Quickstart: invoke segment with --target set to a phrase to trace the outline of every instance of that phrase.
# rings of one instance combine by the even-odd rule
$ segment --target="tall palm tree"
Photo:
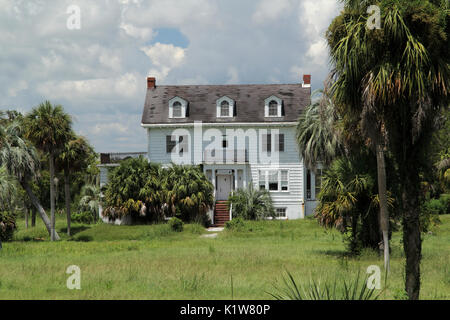
[[[22,122],[14,121],[5,128],[4,126],[0,126],[0,165],[4,166],[9,175],[14,176],[26,192],[30,200],[39,213],[50,235],[52,234],[51,223],[38,199],[33,192],[30,183],[31,179],[35,178],[40,165],[36,149],[22,138],[22,131],[23,127]],[[54,238],[58,241],[59,235],[54,231]]]
[[[378,30],[369,30],[366,26],[368,1],[346,0],[344,10],[329,27],[327,38],[334,67],[334,78],[333,95],[337,105],[345,112],[359,116],[367,135],[376,147],[379,164],[379,174],[383,175],[382,152],[386,146],[396,160],[401,181],[401,202],[403,214],[403,238],[406,257],[405,274],[405,289],[410,299],[418,299],[420,290],[421,237],[419,221],[420,171],[439,109],[448,107],[449,100],[448,89],[450,85],[448,38],[449,6],[448,1],[429,0],[386,0],[373,2],[381,7],[382,28]],[[384,231],[387,224],[387,204],[380,211]],[[379,179],[380,201],[386,203],[381,196],[386,194],[382,178]]]
[[[71,232],[70,228],[71,226],[71,199],[70,190],[71,174],[86,169],[93,160],[94,151],[85,138],[80,136],[76,136],[74,132],[71,132],[70,140],[65,145],[58,157],[56,159],[56,167],[63,170],[64,174],[65,196],[65,200],[67,220],[67,233],[70,237]]]
[[[39,149],[49,155],[50,181],[50,198],[52,231],[51,240],[55,240],[55,183],[55,159],[59,153],[63,150],[65,145],[70,138],[72,121],[70,116],[66,113],[60,105],[53,106],[49,101],[45,102],[34,108],[26,115],[25,119],[26,137]]]
[[[0,170],[0,211],[7,211],[5,210],[13,211],[12,205],[15,201],[14,202],[16,196],[17,190],[15,181],[12,178],[8,173],[5,167],[1,165]]]

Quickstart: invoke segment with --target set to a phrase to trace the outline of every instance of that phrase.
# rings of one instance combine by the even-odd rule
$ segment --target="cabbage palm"
[[[208,211],[214,205],[213,186],[198,166],[185,166],[173,164],[168,170],[167,177],[167,202],[173,213],[179,212],[182,216],[183,220],[188,221],[204,217]]]
[[[15,121],[6,126],[0,126],[0,165],[4,166],[9,175],[14,176],[26,192],[32,203],[39,213],[50,235],[52,234],[51,222],[50,221],[38,199],[31,189],[30,180],[36,177],[40,164],[36,149],[22,138],[22,131],[23,127],[22,123]],[[54,235],[57,241],[59,237],[55,230]]]
[[[314,171],[318,162],[320,162],[326,166],[330,164],[332,160],[341,154],[342,149],[338,134],[335,126],[337,119],[333,103],[327,93],[322,90],[317,90],[313,92],[312,99],[314,102],[306,108],[304,112],[299,116],[297,127],[297,142],[304,161],[307,168]]]
[[[386,146],[396,160],[401,181],[401,202],[403,214],[403,240],[406,257],[405,274],[405,288],[410,299],[418,299],[420,290],[421,237],[420,233],[419,214],[420,179],[419,172],[422,166],[436,117],[440,109],[448,107],[449,99],[448,90],[450,86],[448,29],[449,13],[449,1],[427,0],[387,0],[371,2],[365,1],[346,0],[343,13],[334,20],[329,29],[327,36],[334,68],[333,98],[343,113],[354,114],[360,117],[363,129],[376,147],[379,159],[386,140]],[[381,7],[382,27],[378,30],[370,30],[366,28],[367,15],[366,9],[369,4],[376,4]],[[385,218],[383,224],[387,223]]]
[[[229,200],[232,205],[232,214],[233,218],[241,217],[250,220],[260,220],[269,217],[275,217],[275,210],[268,190],[262,189],[257,189],[253,186],[253,182],[248,184],[247,188],[238,189],[231,194]]]
[[[84,210],[89,210],[94,216],[94,220],[95,220],[98,214],[100,205],[101,205],[101,192],[99,187],[95,185],[84,185],[81,191],[81,198],[79,204],[80,207]]]
[[[64,170],[65,198],[67,221],[67,233],[70,237],[71,230],[70,228],[71,220],[71,210],[70,181],[72,172],[78,172],[87,168],[92,161],[92,156],[94,155],[94,151],[85,138],[81,136],[76,136],[75,133],[71,132],[70,140],[66,143],[62,151],[56,159],[56,168]]]
[[[50,181],[50,194],[51,216],[51,221],[52,229],[51,240],[55,241],[55,188],[54,184],[55,174],[55,159],[62,150],[71,136],[71,129],[72,121],[70,116],[64,112],[62,106],[58,105],[54,106],[48,101],[45,102],[34,108],[26,115],[25,119],[26,137],[39,149],[49,155]]]
[[[16,196],[17,191],[16,184],[12,177],[8,173],[5,167],[1,166],[0,169],[0,211],[5,211],[7,210],[12,211],[12,206],[13,200]]]

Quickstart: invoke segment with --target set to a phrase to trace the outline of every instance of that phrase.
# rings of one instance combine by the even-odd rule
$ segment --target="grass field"
[[[216,239],[200,237],[206,231],[198,225],[187,225],[182,233],[172,232],[167,225],[140,226],[84,225],[73,225],[75,235],[70,239],[64,235],[65,224],[62,217],[57,219],[57,228],[63,241],[51,243],[40,220],[35,228],[25,229],[23,220],[19,222],[19,230],[15,235],[15,241],[3,244],[3,248],[0,252],[0,299],[272,299],[268,292],[275,292],[274,285],[279,285],[286,270],[292,273],[299,283],[307,284],[311,278],[320,282],[354,278],[359,270],[363,276],[369,264],[382,266],[382,259],[374,252],[365,252],[357,258],[346,257],[342,237],[337,231],[327,231],[317,225],[315,220],[249,222],[243,232],[222,231]],[[421,299],[450,299],[450,216],[441,216],[442,224],[434,229],[432,233],[424,235],[423,250]],[[395,233],[392,242],[391,273],[380,299],[403,299],[404,259],[400,233]],[[77,264],[81,269],[81,290],[70,290],[66,288],[66,267]]]

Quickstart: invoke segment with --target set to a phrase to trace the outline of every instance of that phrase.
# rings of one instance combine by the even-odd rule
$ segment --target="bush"
[[[421,207],[420,220],[421,232],[429,232],[430,228],[439,224],[440,222],[439,215],[445,213],[446,208],[439,199],[430,199],[423,203]]]
[[[171,229],[176,232],[182,232],[183,230],[183,225],[184,225],[183,221],[175,217],[174,217],[170,219],[168,223]]]
[[[71,219],[73,222],[87,224],[95,223],[93,213],[88,211],[84,211],[82,212],[74,213],[71,215]]]
[[[261,220],[267,217],[275,217],[275,211],[270,194],[268,190],[262,190],[254,188],[253,184],[249,183],[247,188],[239,189],[232,194],[229,199],[232,206],[232,215],[234,219],[240,217],[247,220]]]
[[[16,224],[16,217],[14,214],[7,212],[0,212],[0,240],[3,241],[9,241],[12,239],[14,231],[17,229]]]
[[[450,214],[450,194],[441,194],[439,200],[440,201],[442,205],[445,209],[443,213],[444,214]]]
[[[245,223],[243,219],[240,217],[236,218],[235,218],[227,222],[226,221],[225,228],[232,231],[243,231],[245,227]]]

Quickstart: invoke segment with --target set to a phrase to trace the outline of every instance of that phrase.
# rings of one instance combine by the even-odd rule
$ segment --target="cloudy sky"
[[[91,0],[0,0],[0,109],[15,109],[25,112],[45,100],[62,105],[73,117],[76,132],[87,137],[98,152],[146,151],[146,135],[139,123],[144,102],[147,75],[155,76],[158,84],[201,84],[300,83],[303,74],[311,74],[313,89],[320,88],[329,69],[327,49],[324,39],[324,32],[331,21],[339,12],[338,0]],[[80,9],[81,29],[68,29],[67,22],[73,12],[67,10],[73,4]]]

